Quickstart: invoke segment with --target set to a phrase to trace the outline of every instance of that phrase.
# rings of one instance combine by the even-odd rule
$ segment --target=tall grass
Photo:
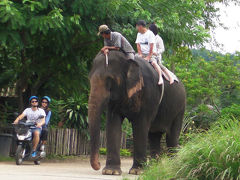
[[[150,167],[148,167],[140,179],[144,180],[148,180],[175,179],[210,180],[226,180],[240,180],[240,126],[239,121],[235,120],[228,120],[224,119],[219,122],[214,124],[209,131],[200,134],[196,134],[192,137],[190,141],[182,147],[174,158],[163,157],[159,162],[153,162]]]

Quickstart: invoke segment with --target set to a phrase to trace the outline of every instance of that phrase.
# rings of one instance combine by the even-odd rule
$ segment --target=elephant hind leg
[[[170,130],[166,135],[166,140],[167,146],[169,150],[169,152],[175,152],[175,148],[179,146],[179,138],[182,126],[182,123],[184,115],[184,110],[182,111],[178,114],[174,120]]]
[[[150,148],[150,152],[151,158],[155,158],[159,157],[160,153],[160,143],[163,133],[161,132],[157,132],[153,133],[149,132],[148,136]]]

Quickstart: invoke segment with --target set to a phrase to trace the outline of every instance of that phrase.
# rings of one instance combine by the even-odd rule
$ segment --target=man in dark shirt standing
[[[131,59],[134,60],[134,56],[135,52],[133,48],[126,38],[121,34],[117,32],[113,32],[109,29],[107,25],[101,25],[99,28],[98,36],[99,35],[101,35],[104,39],[104,47],[100,50],[105,54],[106,54],[110,51],[108,50],[120,50],[124,52],[127,58],[127,59]]]

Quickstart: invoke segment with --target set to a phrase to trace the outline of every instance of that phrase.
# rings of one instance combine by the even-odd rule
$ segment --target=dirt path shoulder
[[[20,166],[15,165],[15,162],[0,162],[0,179],[9,180],[71,180],[75,179],[88,180],[120,180],[126,178],[133,180],[137,179],[137,176],[129,175],[128,176],[128,172],[132,164],[132,158],[122,158],[122,169],[123,173],[122,176],[112,176],[102,175],[100,171],[94,171],[91,167],[89,163],[89,158],[74,158],[76,159],[62,160],[49,160],[42,162],[40,166],[36,165],[32,162],[25,162]],[[101,157],[101,164],[103,168],[105,164],[105,160]]]

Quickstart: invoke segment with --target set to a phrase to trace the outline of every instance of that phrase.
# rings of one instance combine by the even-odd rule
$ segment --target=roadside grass
[[[6,157],[0,156],[0,162],[9,161],[13,161],[16,160],[12,157]]]
[[[240,180],[240,125],[238,120],[227,118],[229,119],[224,119],[212,125],[209,131],[203,133],[197,134],[192,135],[190,141],[185,144],[173,158],[170,158],[166,156],[162,157],[158,162],[156,161],[150,162],[150,166],[147,166],[143,174],[138,178],[141,180],[158,180],[177,179],[200,180],[224,179],[233,180]]]
[[[79,156],[74,156],[68,155],[70,156],[58,155],[47,155],[46,160],[66,160],[77,159],[75,158]],[[6,157],[0,156],[0,162],[9,161],[15,161],[15,157]]]
[[[66,155],[47,155],[46,159],[49,160],[68,160],[75,159],[80,156]]]

